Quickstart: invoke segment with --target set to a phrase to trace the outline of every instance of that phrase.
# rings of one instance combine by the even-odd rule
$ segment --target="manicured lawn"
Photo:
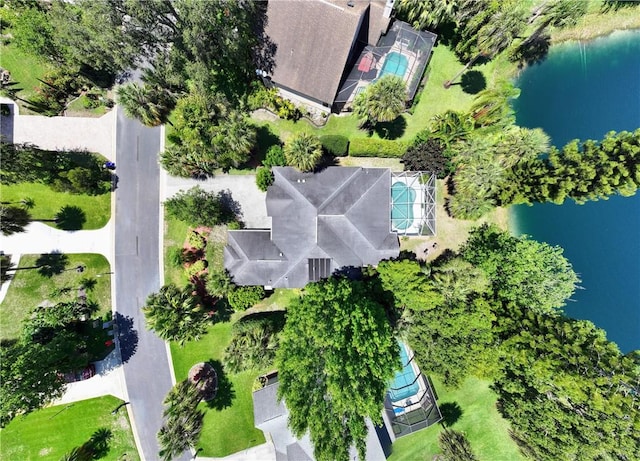
[[[508,422],[498,413],[496,406],[497,395],[489,388],[490,383],[476,378],[470,378],[465,381],[460,389],[447,391],[437,379],[433,380],[435,391],[438,395],[438,404],[443,411],[448,410],[451,415],[450,427],[454,429],[465,433],[474,452],[480,461],[514,461],[524,459],[521,455],[515,442],[510,438]],[[398,439],[392,446],[392,453],[388,461],[399,461],[431,460],[435,454],[441,453],[438,447],[438,435],[442,428],[439,424],[416,433]],[[459,412],[459,417],[454,416]]]
[[[11,74],[11,80],[18,83],[12,88],[21,89],[17,94],[20,98],[28,99],[36,93],[35,88],[40,86],[40,82],[36,79],[42,78],[47,71],[52,69],[51,64],[32,55],[25,53],[20,50],[13,44],[3,45],[0,55],[0,67],[8,70]]]
[[[302,289],[294,289],[276,288],[272,294],[247,311],[248,312],[266,311],[285,310],[290,302],[301,294]]]
[[[92,278],[96,280],[96,285],[93,291],[87,293],[88,299],[97,302],[101,309],[95,314],[96,318],[111,311],[111,286],[110,275],[105,273],[111,272],[110,265],[104,256],[97,254],[67,254],[66,269],[72,269],[80,265],[86,266],[84,273],[78,273],[74,270],[66,270],[62,273],[47,277],[40,274],[37,269],[16,271],[13,279],[10,283],[7,295],[1,305],[0,326],[0,339],[7,339],[16,338],[20,332],[22,321],[31,310],[46,300],[57,302],[72,300],[77,294],[80,278]],[[19,267],[34,267],[41,255],[23,255],[20,260]],[[54,296],[53,290],[65,287],[73,288],[69,294],[65,294]],[[106,274],[98,277],[97,274]]]
[[[122,409],[115,415],[110,414],[122,401],[112,396],[106,396],[65,405],[55,406],[39,410],[24,417],[17,417],[1,431],[0,458],[4,461],[59,461],[64,454],[88,441],[95,431],[102,428],[110,429],[112,436],[108,444],[110,450],[102,459],[109,460],[124,460],[131,461],[140,459],[137,452],[126,409]]]
[[[80,207],[85,214],[86,220],[82,226],[84,230],[103,228],[111,217],[111,194],[107,193],[102,195],[92,196],[81,194],[73,194],[62,192],[54,192],[49,186],[39,183],[17,183],[19,184],[2,185],[0,192],[0,201],[19,201],[27,197],[34,200],[35,205],[30,211],[33,220],[53,220],[57,212],[65,205]],[[51,221],[45,223],[55,228],[55,223]]]
[[[89,117],[100,117],[106,113],[109,109],[105,106],[102,105],[98,107],[92,109],[88,109],[84,107],[84,101],[88,97],[84,95],[81,96],[72,101],[67,107],[65,114],[66,116]]]
[[[164,230],[164,284],[172,283],[179,287],[185,286],[188,282],[185,270],[181,267],[176,267],[171,264],[167,256],[170,248],[181,248],[185,240],[189,226],[181,221],[168,217],[165,213]]]
[[[226,408],[220,409],[210,408],[204,403],[200,405],[205,412],[204,425],[198,448],[202,448],[199,456],[210,457],[222,457],[264,443],[265,439],[261,431],[254,428],[253,417],[252,388],[255,378],[261,374],[262,370],[246,371],[235,375],[227,374],[220,375],[223,352],[231,337],[231,321],[212,326],[206,335],[199,340],[186,343],[183,348],[172,342],[171,350],[175,374],[178,381],[185,379],[191,366],[201,361],[212,361],[218,373],[220,383],[229,382],[227,386],[221,385],[217,400],[227,404]]]

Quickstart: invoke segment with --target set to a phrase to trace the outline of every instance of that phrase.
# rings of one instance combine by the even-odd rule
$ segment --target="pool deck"
[[[416,185],[414,181],[409,182],[406,178],[398,177],[394,177],[392,185],[399,182],[404,183],[407,187],[412,189],[416,194],[412,208],[413,216],[413,223],[405,229],[396,228],[393,224],[393,215],[391,222],[391,231],[404,235],[420,235],[420,225],[424,215],[423,204],[423,198],[424,192],[420,185]],[[391,209],[393,210],[394,203],[393,202],[393,197],[391,197]]]

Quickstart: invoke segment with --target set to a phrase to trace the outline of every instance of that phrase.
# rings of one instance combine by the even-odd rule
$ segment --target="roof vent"
[[[354,1],[350,0],[347,2],[347,6],[352,7],[352,9],[355,5]]]

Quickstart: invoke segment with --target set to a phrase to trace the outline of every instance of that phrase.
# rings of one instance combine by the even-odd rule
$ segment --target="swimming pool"
[[[391,188],[391,218],[392,228],[400,230],[405,230],[410,227],[411,227],[414,221],[413,208],[416,196],[416,192],[412,188],[402,181],[396,181]]]
[[[392,74],[396,75],[400,77],[404,77],[408,66],[408,60],[405,56],[400,53],[396,52],[390,52],[386,57],[381,71],[377,78],[379,78],[387,74]]]
[[[396,372],[393,380],[390,385],[389,392],[391,402],[402,401],[411,397],[417,394],[419,390],[419,386],[416,380],[417,377],[413,368],[409,360],[409,356],[406,347],[403,343],[399,342],[400,350],[400,358],[403,366],[400,371]]]

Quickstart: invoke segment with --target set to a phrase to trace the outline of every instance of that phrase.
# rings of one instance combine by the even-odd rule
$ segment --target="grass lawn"
[[[261,374],[261,370],[247,371],[237,374],[224,375],[220,376],[223,352],[226,346],[230,341],[232,321],[214,325],[209,330],[199,341],[192,341],[185,344],[182,348],[176,343],[171,343],[171,350],[175,374],[178,381],[185,379],[191,366],[199,362],[208,361],[212,362],[219,374],[220,383],[228,380],[229,386],[220,385],[219,397],[229,405],[222,409],[209,408],[204,402],[201,407],[205,412],[204,425],[198,448],[202,448],[199,456],[212,457],[222,457],[264,443],[265,439],[262,432],[254,427],[253,418],[252,388],[255,378]],[[224,386],[229,390],[222,393]]]
[[[164,230],[164,284],[172,283],[179,287],[185,286],[188,282],[185,270],[181,267],[176,267],[171,264],[167,256],[170,248],[181,248],[185,240],[189,226],[181,221],[168,217],[165,213]]]
[[[52,65],[30,54],[25,53],[19,49],[14,44],[2,45],[2,50],[0,54],[0,66],[10,72],[12,81],[18,83],[13,87],[20,90],[16,95],[27,100],[36,94],[35,88],[40,86],[40,82],[36,79],[42,78],[47,71],[52,70]],[[23,103],[18,102],[19,106]]]
[[[16,271],[13,279],[10,283],[7,295],[1,304],[0,327],[0,339],[7,339],[16,338],[20,332],[22,321],[30,311],[45,300],[49,300],[53,302],[70,300],[78,294],[75,289],[79,284],[79,280],[83,278],[94,278],[97,282],[93,291],[88,293],[88,298],[98,303],[101,309],[95,316],[96,318],[111,311],[111,285],[110,276],[106,275],[97,278],[96,275],[111,272],[110,265],[104,256],[97,254],[67,254],[68,261],[65,266],[68,269],[82,265],[86,267],[85,271],[80,274],[73,270],[66,270],[62,273],[47,277],[40,274],[37,269]],[[35,266],[40,255],[23,255],[20,260],[19,267],[28,267]],[[74,287],[69,294],[51,297],[53,290],[65,287]]]
[[[449,414],[448,419],[452,428],[465,433],[474,452],[480,461],[514,461],[523,459],[515,442],[510,438],[508,422],[500,415],[496,408],[497,395],[489,388],[490,383],[476,378],[468,378],[458,390],[447,390],[437,379],[433,380],[435,391],[438,395],[438,404],[443,411],[443,415]],[[419,460],[430,461],[434,455],[440,453],[438,446],[438,435],[442,429],[439,424],[416,433],[398,439],[392,446],[392,453],[388,461],[415,461]]]
[[[64,192],[54,192],[49,186],[39,183],[17,183],[19,184],[2,185],[0,192],[0,201],[18,201],[28,197],[34,199],[35,205],[30,211],[33,220],[52,220],[60,209],[66,205],[79,207],[84,211],[86,220],[82,226],[83,230],[98,229],[104,227],[110,219],[111,213],[111,193],[94,196],[82,194],[72,194]],[[44,223],[54,228],[56,224],[52,221]]]
[[[88,441],[92,434],[100,428],[110,429],[112,437],[108,444],[110,450],[102,459],[109,460],[139,460],[126,410],[122,409],[114,416],[110,412],[123,402],[112,396],[106,396],[65,405],[55,406],[42,409],[23,417],[17,417],[2,430],[2,442],[0,446],[0,458],[4,461],[58,461],[64,454]]]
[[[66,116],[87,117],[100,117],[106,113],[109,109],[103,105],[92,109],[88,109],[84,107],[84,101],[88,99],[86,95],[81,95],[72,101],[67,107],[65,114]]]
[[[587,14],[578,20],[575,26],[561,29],[552,29],[551,34],[552,44],[558,43],[569,40],[586,40],[609,34],[615,30],[634,29],[640,28],[640,7],[630,2],[616,10],[612,8],[609,12],[603,13],[601,8],[604,2],[601,0],[590,2],[589,10]]]

